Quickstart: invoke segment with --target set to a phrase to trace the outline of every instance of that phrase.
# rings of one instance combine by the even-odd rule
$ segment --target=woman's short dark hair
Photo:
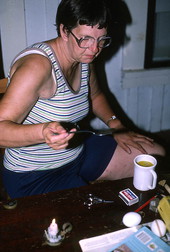
[[[58,7],[56,18],[56,24],[57,28],[58,36],[60,36],[60,25],[63,24],[64,28],[71,30],[77,26],[78,25],[83,25],[94,26],[98,24],[100,29],[109,27],[112,18],[111,11],[111,4],[116,0],[62,0]]]

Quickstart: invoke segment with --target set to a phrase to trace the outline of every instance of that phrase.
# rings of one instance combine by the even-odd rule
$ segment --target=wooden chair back
[[[7,88],[7,84],[8,80],[7,78],[2,78],[4,79],[0,79],[0,94],[4,94]]]
[[[4,79],[0,79],[0,99],[1,99],[6,90],[7,86],[8,79],[6,78],[2,78]],[[0,148],[0,162],[1,164],[1,160],[3,157],[5,149],[4,148]]]
[[[8,200],[9,198],[9,197],[4,188],[2,180],[1,173],[0,174],[0,199],[3,200]],[[6,92],[8,79],[6,78],[2,78],[4,79],[0,79],[0,100],[5,92]],[[1,166],[3,162],[3,158],[5,150],[5,148],[0,148],[0,168],[1,170]]]

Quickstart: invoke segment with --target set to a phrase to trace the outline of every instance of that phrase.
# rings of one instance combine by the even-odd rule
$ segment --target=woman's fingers
[[[56,122],[52,122],[47,124],[46,124],[43,129],[43,135],[46,143],[52,148],[56,150],[63,149],[67,147],[69,143],[69,140],[75,135],[73,134],[69,134],[66,130],[66,129],[61,126],[60,123]],[[77,129],[73,129],[71,130],[75,130]]]
[[[150,138],[134,132],[129,132],[127,133],[119,134],[115,136],[115,139],[118,143],[126,152],[130,154],[131,152],[131,147],[135,148],[141,152],[141,153],[146,154],[147,152],[143,146],[143,144],[146,144],[152,147],[154,146],[153,139]]]

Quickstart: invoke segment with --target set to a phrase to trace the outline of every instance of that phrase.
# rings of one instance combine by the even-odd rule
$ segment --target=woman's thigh
[[[132,147],[131,148],[131,154],[130,154],[126,152],[118,145],[117,145],[116,149],[106,169],[105,170],[98,179],[101,180],[112,180],[124,178],[128,177],[132,177],[134,173],[134,165],[133,161],[136,156],[142,154],[140,151]],[[163,147],[156,143],[154,143],[153,147],[150,146],[146,144],[142,144],[142,145],[147,152],[148,154],[153,155],[163,156],[165,155],[165,151]]]
[[[89,181],[93,181],[97,179],[104,171],[108,165],[113,155],[116,148],[117,144],[113,137],[111,136],[92,136],[85,140],[84,157],[84,161],[80,169],[80,176],[86,180]]]

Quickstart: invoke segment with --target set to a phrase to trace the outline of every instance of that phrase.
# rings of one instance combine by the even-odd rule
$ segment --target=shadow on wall
[[[113,10],[113,24],[111,28],[112,29],[109,29],[108,33],[112,38],[112,43],[109,47],[104,49],[95,62],[96,72],[97,76],[100,81],[101,86],[100,87],[102,90],[106,95],[111,106],[115,112],[122,122],[130,128],[134,126],[133,122],[129,119],[117,100],[113,93],[111,93],[108,86],[107,79],[105,71],[105,63],[109,60],[115,55],[122,45],[129,42],[130,40],[126,33],[126,26],[131,24],[132,23],[132,19],[129,11],[127,6],[124,1],[119,0],[115,0],[117,1],[112,1],[112,5],[111,7]]]
[[[106,95],[111,107],[117,116],[122,122],[122,123],[128,127],[128,128],[155,139],[159,143],[163,145],[168,151],[169,154],[170,150],[170,138],[167,138],[167,134],[169,137],[169,133],[165,132],[161,132],[154,134],[141,129],[135,125],[131,119],[127,115],[122,108],[113,93],[111,93],[108,86],[107,79],[105,71],[105,65],[106,61],[110,60],[117,52],[121,46],[129,42],[131,38],[128,37],[126,33],[126,27],[132,23],[132,18],[128,8],[126,4],[121,0],[114,0],[112,8],[113,8],[113,24],[112,29],[107,33],[112,36],[112,44],[108,48],[104,49],[95,62],[96,72],[98,79],[100,80],[101,88]],[[91,120],[94,118],[93,115],[89,115]],[[165,139],[169,139],[166,142]]]

